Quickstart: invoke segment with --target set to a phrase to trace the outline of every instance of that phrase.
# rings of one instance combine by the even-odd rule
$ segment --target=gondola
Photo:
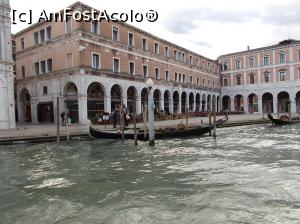
[[[163,129],[155,130],[155,139],[176,138],[185,137],[196,136],[200,136],[209,133],[213,128],[213,126],[191,126],[189,127],[180,129],[176,128],[167,128]],[[119,131],[113,130],[97,130],[90,125],[89,126],[89,133],[92,138],[118,139],[122,139],[122,135]],[[147,141],[148,139],[148,134],[147,132],[145,137],[144,134],[143,130],[138,130],[137,135],[137,139],[143,141]],[[134,133],[132,129],[128,130],[124,130],[124,139],[134,139]],[[226,117],[216,121],[217,126],[220,126],[225,123],[228,120],[228,116],[226,119]]]
[[[218,119],[216,122],[216,127],[222,127],[222,125],[228,121],[228,115],[225,115],[225,117],[221,119]]]
[[[300,119],[289,119],[288,116],[284,115],[279,118],[274,118],[269,112],[268,117],[272,122],[273,124],[278,125],[288,125],[296,123],[300,123]]]

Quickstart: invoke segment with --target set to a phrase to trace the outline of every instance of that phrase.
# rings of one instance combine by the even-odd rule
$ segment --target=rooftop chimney
[[[247,46],[247,50],[249,51],[250,50],[250,46]]]

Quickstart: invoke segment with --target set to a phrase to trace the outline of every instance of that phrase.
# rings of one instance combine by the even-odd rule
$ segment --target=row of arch
[[[105,89],[104,85],[99,82],[93,82],[89,84],[86,92],[87,110],[87,118],[91,118],[104,112],[110,112],[114,109],[119,108],[123,103],[127,108],[130,114],[135,108],[138,114],[142,112],[145,105],[147,106],[149,89],[146,87],[139,91],[135,86],[129,86],[124,94],[122,87],[118,84],[114,84],[109,90]],[[192,92],[184,91],[180,92],[176,90],[173,91],[154,88],[151,92],[153,96],[156,111],[162,111],[168,114],[177,114],[189,112],[193,112],[208,111],[212,110],[212,103],[215,102],[217,111],[219,111],[219,95]],[[80,98],[78,88],[74,82],[67,82],[63,88],[64,108],[70,111],[73,122],[79,122],[79,115],[78,98]],[[25,88],[21,90],[19,98],[21,102],[22,112],[24,121],[31,121],[31,96],[28,90]]]
[[[293,113],[300,113],[300,90],[295,96],[291,96],[287,91],[282,91],[277,94],[278,95],[267,92],[263,93],[261,97],[254,93],[249,94],[248,96],[244,96],[240,94],[238,94],[233,97],[226,95],[222,96],[222,110],[228,110],[230,111],[251,113],[255,112],[272,113],[287,113],[291,111]]]

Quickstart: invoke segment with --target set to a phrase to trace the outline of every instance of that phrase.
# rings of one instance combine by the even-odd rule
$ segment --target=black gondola
[[[290,119],[286,116],[284,115],[279,118],[274,118],[269,112],[268,117],[272,122],[273,123],[276,125],[288,125],[296,123],[300,123],[300,120],[298,119]]]
[[[199,136],[209,133],[213,128],[213,126],[192,126],[182,129],[170,128],[160,129],[155,131],[155,139],[176,138],[182,137]],[[90,125],[89,128],[89,133],[91,137],[96,138],[117,139],[121,139],[123,135],[119,132],[115,130],[97,130]],[[134,139],[134,134],[132,129],[130,130],[125,130],[124,133],[124,139]],[[146,135],[146,139],[144,136],[144,132],[140,129],[137,134],[137,139],[140,140],[144,141],[148,140],[148,132]],[[225,118],[220,119],[215,122],[218,127],[225,123],[228,119],[227,115]]]

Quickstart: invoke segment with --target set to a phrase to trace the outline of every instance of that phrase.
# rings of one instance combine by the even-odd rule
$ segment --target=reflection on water
[[[22,224],[43,223],[126,223],[130,224],[139,223],[242,223],[300,223],[300,217],[300,127],[295,126],[279,128],[258,125],[223,129],[218,129],[217,142],[208,137],[157,141],[155,148],[149,148],[146,143],[139,143],[139,147],[133,147],[133,142],[129,141],[124,144],[118,141],[107,140],[76,142],[58,147],[53,143],[33,145],[0,146],[0,223],[18,223]]]

